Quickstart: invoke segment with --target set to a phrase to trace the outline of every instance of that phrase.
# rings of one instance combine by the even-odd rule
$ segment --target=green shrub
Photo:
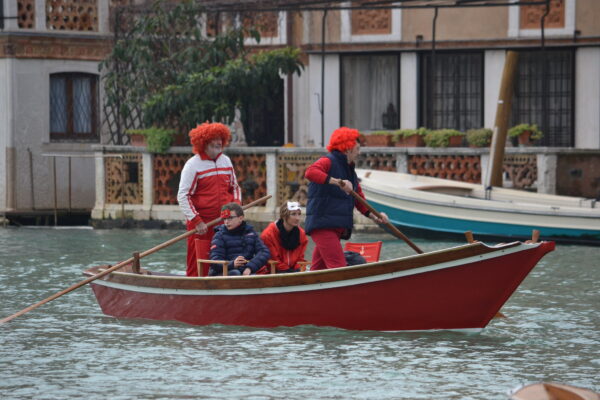
[[[155,153],[163,153],[167,151],[173,142],[173,135],[176,133],[175,130],[155,127],[140,129],[131,129],[124,132],[129,135],[138,134],[143,135],[146,139],[147,147],[148,151]]]
[[[490,145],[493,133],[492,129],[483,128],[478,129],[471,129],[466,132],[466,137],[467,143],[473,146],[480,147],[486,147]]]
[[[525,124],[520,124],[513,127],[508,130],[509,137],[516,137],[520,136],[524,132],[528,131],[532,133],[530,137],[532,140],[537,140],[543,137],[543,132],[539,130],[537,124],[529,124],[523,123]]]
[[[392,142],[397,142],[402,138],[407,138],[411,136],[416,135],[424,136],[430,131],[423,127],[421,127],[417,129],[402,129],[392,132]]]
[[[464,133],[457,130],[449,129],[441,129],[437,130],[432,130],[427,133],[424,138],[425,143],[429,147],[448,147],[449,143],[450,137],[455,136],[465,136]]]

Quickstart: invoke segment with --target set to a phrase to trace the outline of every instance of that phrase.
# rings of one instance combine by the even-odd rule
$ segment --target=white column
[[[557,159],[557,155],[553,154],[543,154],[539,153],[536,158],[537,170],[537,180],[536,184],[538,193],[552,194],[556,194],[556,177]]]
[[[16,17],[18,14],[18,4],[17,0],[10,1],[4,1],[3,4],[4,9],[3,9],[5,17]],[[14,18],[4,19],[4,31],[11,31],[18,30],[18,19]]]
[[[273,196],[267,201],[266,206],[267,212],[273,211],[273,214],[277,206],[277,153],[272,153],[270,152],[266,154],[266,178],[267,194]]]
[[[411,129],[418,128],[418,83],[417,74],[418,72],[417,53],[402,53],[400,59],[400,127],[403,129]]]
[[[142,154],[143,194],[143,208],[146,212],[152,209],[153,201],[153,179],[154,175],[153,164],[153,154],[145,152]]]
[[[35,0],[35,31],[47,31],[46,24],[46,0]],[[16,0],[14,1],[16,4]]]
[[[321,146],[321,114],[319,110],[319,104],[322,104],[324,108],[324,145],[326,146],[332,131],[340,127],[340,78],[339,74],[340,68],[340,64],[339,55],[325,55],[325,68],[324,103],[321,97],[321,79],[322,75],[321,68],[322,63],[320,55],[311,55],[309,59],[309,75],[310,83],[309,87],[310,117],[310,138],[317,147]]]
[[[109,1],[97,0],[98,14],[98,27],[99,33],[109,33],[109,28],[110,24],[109,17],[110,19],[109,10]]]
[[[409,173],[408,166],[408,154],[403,152],[404,153],[398,153],[396,156],[397,172],[402,173]]]
[[[489,165],[490,157],[489,153],[485,153],[480,155],[481,182],[484,187],[486,185],[488,181]]]
[[[105,176],[104,161],[103,152],[98,151],[94,153],[95,155],[95,203],[94,208],[92,211],[92,219],[104,219],[105,199]]]
[[[486,128],[493,129],[494,127],[499,95],[501,80],[506,56],[506,52],[503,50],[490,50],[485,51],[484,60],[484,91],[484,127]]]
[[[15,198],[14,194],[16,189],[15,175],[16,155],[14,140],[14,103],[15,99],[14,88],[15,80],[13,75],[14,59],[10,58],[0,59],[0,82],[4,82],[0,86],[0,172],[0,203],[0,209],[14,208],[15,204]]]
[[[577,48],[575,66],[576,64],[575,79],[576,84],[575,93],[575,140],[574,147],[579,148],[587,148],[600,149],[600,48]]]

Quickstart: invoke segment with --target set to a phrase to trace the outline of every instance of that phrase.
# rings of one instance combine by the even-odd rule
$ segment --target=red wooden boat
[[[144,270],[135,274],[130,269],[108,274],[90,283],[104,314],[116,317],[179,321],[195,325],[219,324],[258,327],[309,325],[338,327],[343,329],[393,331],[440,329],[478,331],[485,327],[541,258],[554,249],[554,242],[525,243],[516,242],[491,246],[478,242],[412,256],[329,270],[299,273],[241,277],[202,277],[198,278],[161,274]],[[91,277],[107,267],[98,266],[89,269],[83,273]]]

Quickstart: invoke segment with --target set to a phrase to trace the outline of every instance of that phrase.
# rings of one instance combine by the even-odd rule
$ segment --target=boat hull
[[[369,330],[392,331],[447,329],[458,330],[478,330],[485,327],[543,255],[554,248],[552,241],[529,245],[515,243],[498,249],[477,244],[458,247],[445,252],[435,252],[372,264],[322,271],[261,277],[195,278],[148,276],[124,273],[114,273],[92,283],[93,290],[104,313],[115,317],[179,321],[195,325],[221,324],[268,328],[269,327],[305,325],[328,326],[354,330]]]
[[[399,227],[443,234],[463,235],[465,231],[471,231],[475,237],[521,239],[530,238],[534,229],[539,231],[541,239],[565,242],[596,245],[600,244],[600,211],[591,201],[563,196],[547,195],[500,188],[495,188],[489,193],[490,199],[481,198],[486,194],[480,185],[441,179],[381,171],[357,170],[361,179],[361,187],[372,206],[388,215],[390,222]]]

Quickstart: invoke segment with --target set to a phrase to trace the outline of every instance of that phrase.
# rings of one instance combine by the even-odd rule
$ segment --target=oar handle
[[[119,263],[107,269],[65,289],[12,315],[0,320],[0,325],[5,323],[61,296],[104,276],[133,262],[135,257],[131,257],[126,260]],[[196,233],[196,230],[190,230],[185,233],[180,235],[150,249],[140,253],[139,257],[142,258],[171,245]],[[273,196],[267,195],[242,207],[245,210],[266,201]],[[217,224],[221,221],[221,217],[207,223],[207,228]]]
[[[381,224],[386,226],[391,231],[393,235],[403,240],[413,249],[419,254],[423,254],[423,251],[391,223],[389,222]],[[373,214],[379,218],[383,219],[381,214],[374,208],[361,196],[353,190],[351,190],[350,193],[354,198],[357,201],[363,205]]]

